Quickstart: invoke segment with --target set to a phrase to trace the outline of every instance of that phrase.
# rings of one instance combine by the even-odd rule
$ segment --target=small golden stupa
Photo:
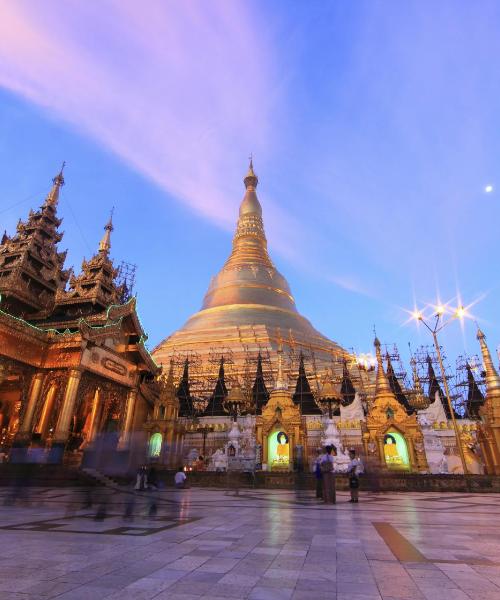
[[[318,370],[323,372],[332,365],[332,355],[340,358],[347,354],[344,350],[317,331],[306,318],[299,313],[285,277],[277,270],[268,253],[261,206],[256,193],[258,179],[251,160],[248,171],[244,179],[245,193],[239,209],[239,217],[230,255],[220,272],[213,278],[206,293],[201,310],[189,318],[182,328],[168,337],[155,348],[153,355],[158,364],[167,365],[171,357],[194,352],[206,363],[211,353],[230,350],[234,364],[233,372],[242,374],[247,354],[268,351],[275,368],[277,364],[277,350],[281,338],[285,345],[291,346],[298,351],[303,348],[314,355]]]

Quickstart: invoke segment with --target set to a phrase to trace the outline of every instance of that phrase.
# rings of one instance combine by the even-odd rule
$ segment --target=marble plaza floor
[[[203,599],[300,600],[394,600],[399,599],[500,600],[500,497],[496,495],[415,493],[363,494],[358,506],[347,503],[347,493],[339,493],[337,506],[319,505],[310,492],[251,490],[229,491],[211,489],[169,490],[156,492],[157,515],[148,517],[148,507],[155,499],[120,488],[97,491],[92,508],[80,508],[86,496],[77,490],[38,488],[12,505],[4,505],[10,490],[0,488],[0,599],[11,600],[53,598],[61,600]],[[107,515],[101,520],[93,520],[97,507],[106,505]],[[131,521],[122,518],[126,511],[135,515]]]

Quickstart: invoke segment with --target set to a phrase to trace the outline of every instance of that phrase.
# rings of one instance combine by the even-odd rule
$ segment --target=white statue
[[[436,474],[438,473],[442,473],[445,465],[447,470],[447,463],[442,442],[439,436],[431,430],[427,429],[424,433],[424,442],[425,452],[430,473]]]
[[[446,456],[443,454],[441,461],[439,465],[439,471],[437,471],[441,474],[447,474],[449,473],[448,468],[448,464]]]
[[[243,425],[243,431],[241,445],[243,452],[244,457],[249,458],[255,458],[256,439],[255,438],[255,429],[253,424],[253,420],[251,415],[246,415]]]
[[[435,423],[447,422],[447,417],[438,391],[436,391],[435,397],[433,402],[425,409],[417,412],[419,417],[422,415],[432,426]]]
[[[340,404],[340,415],[342,421],[365,421],[366,419],[364,413],[363,407],[360,394],[356,390],[355,396],[351,404],[345,407]]]
[[[337,453],[334,459],[334,470],[337,472],[347,472],[350,459],[348,452],[344,450],[343,445],[340,439],[340,435],[337,427],[333,419],[326,419],[326,427],[322,442],[324,446],[331,445],[335,447]]]
[[[199,452],[196,448],[192,448],[189,452],[187,458],[187,464],[191,465],[197,461],[199,456]]]
[[[424,411],[420,411],[417,416],[417,419],[419,423],[422,428],[430,428],[432,425],[431,421],[429,420],[428,416]]]
[[[241,436],[241,434],[237,421],[232,421],[232,427],[228,435],[230,442],[234,444],[232,445],[239,446],[239,440]]]
[[[216,472],[225,471],[227,470],[227,456],[224,449],[218,448],[212,455],[211,460],[213,468]]]

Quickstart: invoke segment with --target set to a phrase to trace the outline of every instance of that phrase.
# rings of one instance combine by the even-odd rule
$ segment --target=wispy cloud
[[[248,151],[264,151],[264,141],[268,138],[272,60],[271,52],[257,32],[256,17],[248,4],[237,2],[174,2],[156,0],[140,3],[133,0],[104,0],[97,2],[40,3],[27,0],[1,3],[0,36],[0,85],[24,97],[91,137],[203,216],[225,227],[232,226],[236,210],[234,188],[226,188],[227,172],[242,172]]]

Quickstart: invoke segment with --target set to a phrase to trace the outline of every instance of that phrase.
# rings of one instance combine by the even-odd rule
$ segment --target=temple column
[[[410,461],[411,471],[418,471],[418,466],[416,458],[415,450],[414,445],[414,441],[413,437],[412,437],[407,440],[407,444],[409,452],[409,457]]]
[[[133,388],[129,390],[127,395],[126,408],[125,420],[123,429],[118,446],[118,450],[127,450],[130,444],[130,440],[137,397],[137,388]]]
[[[38,372],[33,377],[28,401],[24,417],[18,432],[18,437],[24,437],[28,438],[31,431],[33,418],[36,406],[40,397],[45,376],[45,372]]]
[[[87,438],[87,444],[91,444],[94,440],[96,436],[96,419],[99,408],[100,400],[101,396],[101,392],[100,388],[96,388],[93,399],[92,408]]]
[[[377,436],[377,441],[379,456],[379,463],[381,467],[387,468],[386,461],[385,462],[384,446],[383,437],[381,436]]]
[[[166,432],[166,437],[165,442],[167,454],[166,459],[164,462],[171,467],[175,450],[174,445],[174,429],[175,425],[173,423],[169,423],[168,428]]]
[[[36,426],[35,433],[40,434],[41,437],[44,438],[46,434],[49,421],[54,402],[54,399],[56,394],[57,388],[56,384],[52,384],[46,394],[43,404],[43,406],[40,417]]]
[[[75,368],[70,371],[67,383],[62,406],[57,423],[54,435],[54,442],[59,445],[66,443],[69,437],[71,420],[74,413],[75,404],[77,396],[78,389],[82,374],[82,370]]]

